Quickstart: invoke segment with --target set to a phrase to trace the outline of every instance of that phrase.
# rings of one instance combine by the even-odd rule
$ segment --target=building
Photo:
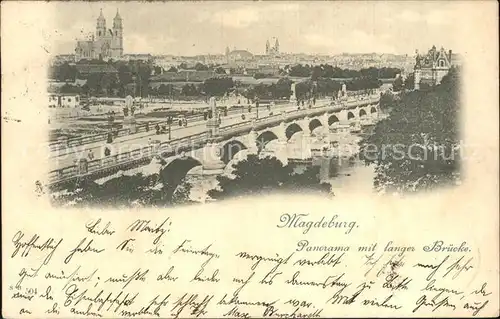
[[[202,82],[208,79],[220,76],[215,71],[209,70],[182,70],[177,72],[163,72],[162,74],[153,76],[150,78],[150,82],[160,82],[164,83],[175,82]]]
[[[124,55],[122,60],[129,61],[141,61],[147,63],[152,63],[154,59],[153,55],[149,54],[128,54]]]
[[[77,41],[75,52],[75,58],[77,61],[83,59],[98,59],[121,58],[123,55],[123,22],[118,10],[113,20],[113,29],[107,29],[106,22],[101,9],[101,11],[96,24],[96,30],[95,35],[91,35],[90,39]]]
[[[79,106],[80,100],[80,96],[77,94],[73,94],[53,93],[49,93],[48,96],[49,108],[74,108]]]
[[[231,62],[237,62],[250,61],[254,58],[253,54],[246,50],[238,50],[234,49],[236,50],[231,51],[226,54],[226,56],[228,63]]]
[[[449,71],[452,65],[452,52],[450,49],[447,53],[443,47],[438,51],[434,45],[426,55],[420,55],[417,53],[414,71],[414,87],[418,90],[421,84],[431,85],[431,86],[440,84],[442,79]]]
[[[275,43],[273,47],[270,47],[270,43],[268,39],[266,42],[266,55],[278,55],[280,54],[279,47],[279,41],[277,37]]]

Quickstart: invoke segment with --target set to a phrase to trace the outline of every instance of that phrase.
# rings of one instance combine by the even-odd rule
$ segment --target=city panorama
[[[61,3],[60,39],[48,67],[47,99],[49,132],[46,143],[50,151],[48,177],[43,181],[37,181],[37,187],[49,193],[54,205],[62,207],[165,207],[203,203],[233,198],[277,194],[315,194],[333,198],[354,192],[402,194],[461,184],[459,129],[461,56],[448,35],[451,27],[445,19],[437,20],[433,5],[424,5],[417,18],[408,19],[413,6],[395,3],[380,17],[372,14],[380,4],[344,3],[340,5],[288,3],[157,3],[153,9],[133,3],[95,3],[84,6],[76,13]],[[361,5],[371,6],[372,10],[361,10]],[[401,35],[412,34],[411,42]],[[151,14],[147,20],[139,11]],[[189,27],[182,20],[190,18]]]

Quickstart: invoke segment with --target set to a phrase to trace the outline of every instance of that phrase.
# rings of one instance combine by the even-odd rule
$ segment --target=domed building
[[[226,57],[229,63],[230,62],[245,61],[249,61],[253,60],[254,56],[252,53],[246,50],[237,50],[237,49],[230,51],[226,48]]]

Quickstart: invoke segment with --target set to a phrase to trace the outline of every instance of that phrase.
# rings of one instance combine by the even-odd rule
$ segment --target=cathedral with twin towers
[[[266,55],[279,55],[280,51],[279,50],[279,42],[278,38],[276,38],[275,43],[273,47],[270,46],[270,43],[268,39],[266,42]]]
[[[112,29],[107,29],[106,24],[106,20],[101,9],[100,14],[97,20],[95,34],[92,34],[89,39],[77,41],[75,52],[76,60],[85,59],[101,59],[118,58],[123,56],[123,22],[118,10],[113,20],[113,24]]]

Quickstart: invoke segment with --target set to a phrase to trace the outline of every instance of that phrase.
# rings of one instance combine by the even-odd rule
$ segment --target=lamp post
[[[259,106],[259,99],[260,98],[256,97],[256,117],[258,120],[259,116],[259,112],[258,114]]]
[[[173,84],[171,84],[170,87],[170,103],[171,107],[173,103],[173,91],[172,93],[173,89]]]
[[[171,126],[173,122],[173,120],[172,116],[169,116],[167,120],[168,128],[168,132],[169,140],[171,140]]]

